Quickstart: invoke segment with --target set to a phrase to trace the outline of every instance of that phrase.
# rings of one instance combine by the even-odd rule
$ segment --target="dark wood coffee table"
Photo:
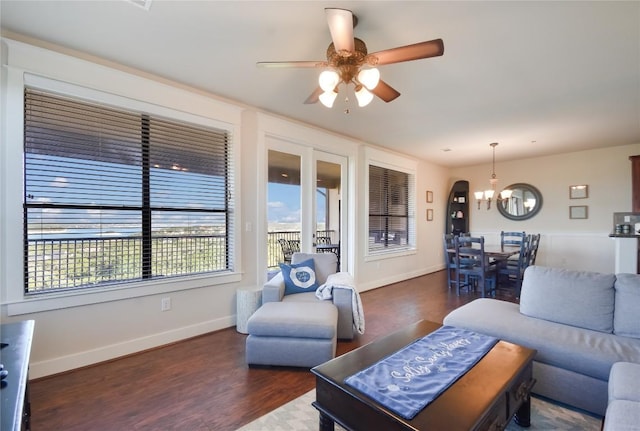
[[[449,431],[488,430],[503,430],[514,415],[518,424],[525,427],[530,425],[530,390],[534,382],[532,378],[532,362],[536,351],[500,340],[475,366],[411,420],[406,420],[344,383],[345,378],[373,364],[410,343],[432,332],[442,325],[433,322],[421,321],[318,366],[311,370],[316,376],[316,401],[312,404],[320,413],[320,431],[333,431],[336,422],[349,431],[366,430],[445,430]]]

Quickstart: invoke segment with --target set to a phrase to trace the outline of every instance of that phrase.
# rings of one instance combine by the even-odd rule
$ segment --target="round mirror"
[[[511,184],[503,190],[497,198],[497,206],[500,213],[505,217],[511,220],[525,220],[533,217],[539,212],[542,206],[542,195],[538,189],[531,185],[523,183]]]

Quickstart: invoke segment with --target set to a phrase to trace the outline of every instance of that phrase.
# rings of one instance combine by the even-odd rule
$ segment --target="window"
[[[25,93],[24,173],[25,177],[24,212],[25,293],[32,294],[160,278],[232,271],[233,200],[230,132],[90,103],[28,88]]]
[[[369,165],[369,252],[408,249],[414,245],[414,200],[412,192],[412,175],[402,172],[378,166]]]

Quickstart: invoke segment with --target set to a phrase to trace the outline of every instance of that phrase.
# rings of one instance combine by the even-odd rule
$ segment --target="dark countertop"
[[[615,238],[640,238],[640,234],[631,234],[633,233],[625,234],[617,234],[613,233],[608,235],[610,236],[608,237]]]

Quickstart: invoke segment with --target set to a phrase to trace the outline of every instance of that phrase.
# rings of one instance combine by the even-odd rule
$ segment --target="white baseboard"
[[[406,280],[428,274],[439,271],[445,269],[444,264],[439,264],[434,266],[406,273],[398,274],[384,278],[380,278],[375,280],[368,283],[358,283],[358,291],[362,292]]]
[[[29,374],[30,379],[39,378],[95,364],[168,344],[214,331],[227,328],[235,325],[235,316],[229,316],[224,318],[208,321],[167,331],[98,348],[65,356],[38,362],[31,362]]]

